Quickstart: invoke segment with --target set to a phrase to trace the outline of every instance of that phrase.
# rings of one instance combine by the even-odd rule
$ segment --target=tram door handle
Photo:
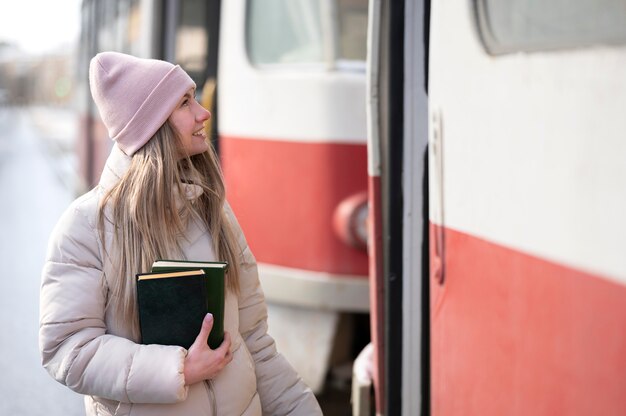
[[[444,238],[444,230],[443,226],[435,225],[433,229],[434,234],[435,254],[433,258],[432,268],[433,268],[432,274],[435,281],[442,285],[444,282],[445,269],[444,254],[445,249]]]
[[[444,283],[445,271],[445,234],[444,211],[444,172],[443,165],[444,161],[443,154],[443,132],[441,112],[434,109],[431,120],[430,147],[431,172],[433,175],[431,194],[433,198],[430,205],[433,210],[433,222],[432,229],[433,237],[432,241],[433,245],[433,255],[431,267],[431,274],[435,281],[441,285]]]

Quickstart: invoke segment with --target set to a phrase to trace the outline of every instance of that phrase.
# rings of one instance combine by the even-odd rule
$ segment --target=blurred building
[[[5,42],[0,42],[0,105],[41,105],[66,106],[71,105],[75,63],[75,47],[71,45],[59,48],[46,54],[34,55],[24,53],[16,45]]]

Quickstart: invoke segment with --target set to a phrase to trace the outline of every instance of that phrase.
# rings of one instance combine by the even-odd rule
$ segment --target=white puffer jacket
[[[276,348],[273,340],[267,333],[267,312],[254,258],[230,208],[225,207],[238,233],[241,250],[240,294],[226,293],[224,329],[231,334],[233,359],[215,379],[184,387],[183,367],[186,351],[183,347],[138,344],[133,341],[128,327],[116,325],[115,310],[105,308],[112,275],[111,259],[106,258],[97,230],[96,219],[98,204],[105,191],[113,186],[129,167],[130,159],[114,145],[98,186],[72,203],[60,219],[51,236],[45,265],[42,274],[39,344],[44,367],[57,381],[84,395],[87,415],[225,415],[322,415],[315,397]],[[188,260],[215,260],[210,238],[204,227],[192,222],[188,226],[186,238],[180,242]],[[185,197],[196,198],[200,188],[191,184]],[[107,246],[112,242],[112,230],[105,230]]]

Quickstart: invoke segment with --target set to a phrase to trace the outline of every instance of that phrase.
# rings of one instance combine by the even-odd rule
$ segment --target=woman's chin
[[[181,152],[181,156],[182,158],[187,157],[191,157],[205,152],[209,150],[209,145],[205,142],[203,142],[186,149],[185,149]]]

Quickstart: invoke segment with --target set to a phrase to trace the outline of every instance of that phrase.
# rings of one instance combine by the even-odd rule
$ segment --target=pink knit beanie
[[[91,59],[89,75],[91,93],[110,136],[127,155],[131,156],[146,143],[167,120],[184,94],[196,85],[181,67],[165,61],[150,59],[144,59],[116,52],[101,52]]]

